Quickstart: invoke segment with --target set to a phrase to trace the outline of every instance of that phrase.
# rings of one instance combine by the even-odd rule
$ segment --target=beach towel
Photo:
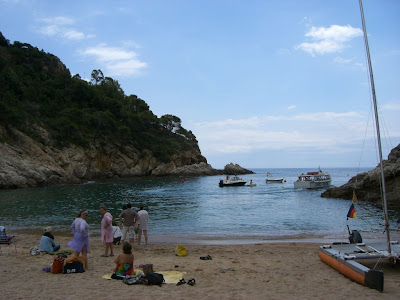
[[[165,283],[172,283],[176,284],[177,283],[182,279],[184,274],[186,274],[186,272],[176,271],[156,271],[159,273],[163,275],[164,277]]]
[[[120,276],[133,275],[133,264],[124,263],[120,263],[116,272],[116,275]]]

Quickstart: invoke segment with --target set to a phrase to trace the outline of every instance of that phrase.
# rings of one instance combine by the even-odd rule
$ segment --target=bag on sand
[[[84,260],[83,257],[79,257],[81,256],[77,257],[75,256],[65,261],[65,264],[72,263],[70,262],[78,261],[82,263],[83,265],[83,269],[86,269],[86,265]]]
[[[64,274],[78,273],[82,273],[85,272],[83,257],[73,257],[65,262],[65,265],[63,271]]]
[[[145,275],[150,272],[153,272],[153,264],[144,264],[146,265],[142,265],[138,266],[141,267],[143,271],[144,275]]]
[[[145,280],[143,281],[149,285],[159,285],[161,288],[161,286],[164,282],[165,281],[163,275],[159,273],[152,272],[148,272],[144,277]]]
[[[55,274],[63,273],[64,261],[64,257],[62,256],[55,256],[51,267],[51,271],[54,275]]]
[[[181,245],[177,244],[179,245],[176,245],[175,254],[177,256],[185,256],[187,255],[187,251],[186,248]]]
[[[75,261],[65,264],[63,272],[64,274],[81,273],[85,272],[84,268],[83,267],[83,263],[79,261]]]

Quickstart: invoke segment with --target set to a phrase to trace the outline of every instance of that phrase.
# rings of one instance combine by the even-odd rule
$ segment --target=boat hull
[[[322,261],[336,270],[345,276],[360,284],[377,290],[382,292],[384,287],[384,275],[382,270],[372,270],[357,261],[359,260],[366,259],[377,259],[388,258],[388,255],[385,250],[387,246],[387,242],[366,243],[351,244],[337,244],[320,246],[319,257]],[[393,253],[398,255],[400,250],[400,246],[398,242],[391,242]]]
[[[223,180],[222,180],[219,182],[219,186],[222,187],[239,186],[244,186],[246,183],[246,181],[238,181],[234,182]]]
[[[266,183],[283,183],[283,178],[278,178],[280,179],[266,179]]]
[[[301,189],[319,189],[326,188],[330,187],[331,183],[331,180],[326,180],[328,181],[298,181],[294,182],[294,188]]]

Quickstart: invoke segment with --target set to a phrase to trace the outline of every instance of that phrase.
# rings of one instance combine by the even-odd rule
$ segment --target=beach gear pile
[[[48,253],[52,255],[55,255],[52,263],[50,267],[43,268],[43,271],[48,272],[55,274],[66,274],[81,273],[85,272],[85,263],[82,257],[74,257],[67,259],[68,254],[73,253],[70,251],[64,251],[55,253]],[[31,255],[37,255],[36,253]],[[30,252],[32,252],[32,248],[31,250]],[[39,253],[40,255],[40,250]]]

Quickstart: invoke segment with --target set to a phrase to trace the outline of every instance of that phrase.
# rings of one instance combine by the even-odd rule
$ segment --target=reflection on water
[[[242,176],[246,181],[251,179],[258,185],[254,187],[218,187],[218,183],[222,176],[199,177],[191,177],[182,183],[182,178],[139,178],[87,183],[82,185],[68,185],[0,191],[0,212],[1,224],[9,229],[40,229],[51,225],[55,230],[68,231],[71,223],[80,209],[86,208],[89,212],[89,223],[92,233],[99,233],[101,216],[98,210],[100,205],[105,205],[116,220],[123,205],[129,202],[136,208],[143,202],[150,215],[150,233],[175,235],[216,236],[253,236],[266,237],[296,235],[311,235],[318,236],[341,235],[346,231],[346,217],[351,200],[326,199],[320,198],[321,190],[295,190],[293,184],[299,174],[310,170],[304,169],[256,169],[256,174]],[[380,209],[360,201],[356,206],[358,218],[347,220],[351,229],[375,231],[382,231],[383,213]],[[331,173],[333,185],[341,185],[355,175],[356,169],[326,169]],[[278,177],[284,177],[287,182],[282,184],[265,184],[267,170]],[[390,216],[392,227],[397,228],[396,221],[399,215],[391,211]]]

